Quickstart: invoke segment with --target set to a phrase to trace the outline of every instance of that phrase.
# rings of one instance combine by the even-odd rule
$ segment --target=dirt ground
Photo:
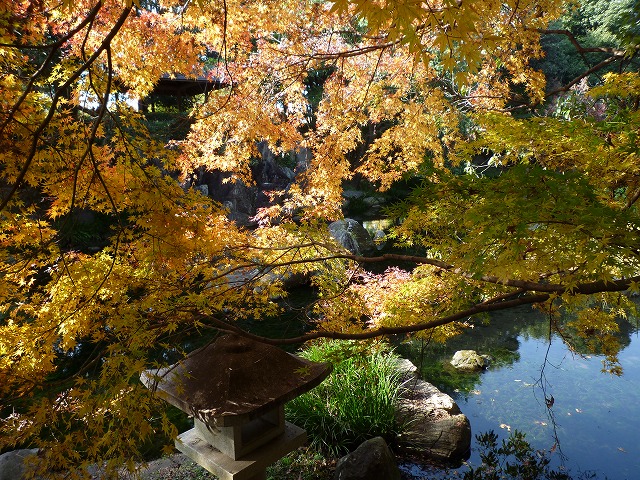
[[[215,480],[217,477],[208,472],[184,455],[179,453],[170,456],[161,458],[140,466],[138,473],[142,480]],[[120,475],[119,480],[129,480],[135,478],[132,474],[124,472]],[[101,478],[98,472],[95,472],[93,478],[97,480]]]

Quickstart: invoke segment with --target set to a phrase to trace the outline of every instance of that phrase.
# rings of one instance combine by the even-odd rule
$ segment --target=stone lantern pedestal
[[[284,420],[284,403],[320,384],[332,370],[330,365],[310,362],[276,348],[235,335],[226,335],[218,338],[213,344],[192,353],[182,361],[168,368],[156,371],[146,370],[141,377],[142,382],[168,402],[194,417],[194,428],[178,436],[176,448],[222,480],[261,480],[266,478],[266,467],[304,443],[307,439],[304,430]]]

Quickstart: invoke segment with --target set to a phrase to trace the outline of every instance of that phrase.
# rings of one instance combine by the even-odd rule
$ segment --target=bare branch
[[[599,70],[600,70],[612,63],[623,58],[622,56],[614,56],[609,57],[590,68],[575,78],[565,85],[548,93],[547,92],[547,96],[552,96],[558,93],[569,91],[571,87],[575,85],[579,82],[584,78]]]
[[[537,29],[537,32],[543,34],[549,34],[562,35],[566,36],[575,47],[578,52],[582,54],[587,53],[603,53],[619,57],[625,56],[625,51],[623,50],[607,47],[583,47],[578,41],[573,33],[565,29]]]

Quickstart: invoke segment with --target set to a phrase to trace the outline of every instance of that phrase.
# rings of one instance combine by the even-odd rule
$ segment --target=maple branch
[[[370,76],[370,80],[367,83],[367,87],[365,92],[361,103],[359,108],[362,109],[364,106],[365,102],[375,78],[376,73],[377,73],[384,53],[385,49],[381,49],[378,56],[375,66]]]
[[[424,322],[394,327],[380,327],[360,332],[340,332],[320,330],[299,336],[281,339],[276,339],[253,334],[226,322],[198,312],[192,312],[200,319],[205,320],[210,328],[238,334],[259,341],[276,345],[296,344],[319,338],[346,339],[359,340],[391,335],[413,333],[451,323],[477,314],[507,309],[517,306],[544,302],[557,296],[565,294],[574,295],[589,295],[602,292],[614,292],[628,290],[633,283],[640,283],[640,275],[632,277],[608,281],[602,280],[581,283],[573,286],[559,284],[535,282],[513,279],[501,279],[491,275],[474,276],[440,260],[425,257],[397,254],[386,254],[374,257],[366,257],[348,254],[338,254],[308,259],[296,259],[278,263],[274,261],[251,278],[251,283],[272,268],[311,262],[321,262],[333,259],[346,259],[361,263],[383,262],[389,260],[428,264],[472,280],[481,281],[503,286],[519,288],[515,291],[504,293],[478,303],[468,308],[455,313]],[[259,264],[247,264],[231,269],[234,271],[251,266],[255,267]],[[229,289],[240,288],[246,284],[235,285]],[[225,276],[228,272],[216,278]]]
[[[506,23],[507,25],[511,25],[512,22],[514,18],[519,7],[519,0],[516,0],[516,2],[512,10],[510,17]]]
[[[502,279],[496,276],[488,275],[477,275],[467,272],[456,266],[437,259],[420,256],[388,253],[382,255],[369,257],[344,253],[337,253],[318,257],[284,261],[280,263],[271,263],[267,266],[259,263],[249,263],[235,267],[233,271],[260,266],[267,269],[299,264],[323,262],[336,259],[342,259],[351,260],[358,263],[379,263],[391,261],[398,262],[405,262],[433,266],[471,280],[520,289],[527,292],[544,292],[556,294],[570,293],[575,294],[590,294],[607,291],[623,291],[628,289],[632,283],[640,282],[640,275],[624,279],[610,280],[612,281],[601,280],[579,284],[572,287],[557,283],[546,283],[515,279]],[[219,279],[231,272],[227,272],[215,278]],[[550,275],[543,275],[540,277],[545,278]],[[326,248],[326,245],[318,244]]]
[[[384,336],[413,333],[442,326],[477,314],[506,309],[528,304],[541,303],[548,300],[552,295],[546,294],[526,295],[517,299],[492,303],[483,302],[456,313],[425,322],[393,327],[380,327],[360,332],[346,332],[318,331],[312,332],[295,337],[276,339],[253,334],[238,327],[206,315],[198,316],[209,323],[208,327],[233,333],[264,343],[275,345],[287,345],[304,343],[311,340],[322,338],[349,340],[365,340]]]
[[[117,21],[99,46],[88,60],[82,65],[68,78],[66,82],[57,89],[53,97],[47,114],[33,134],[33,139],[24,164],[17,176],[15,181],[9,192],[0,204],[0,211],[4,210],[15,194],[23,181],[36,155],[41,135],[51,122],[56,112],[56,109],[64,91],[88,69],[109,45],[124,24],[130,13],[133,7],[133,4],[124,9]]]
[[[49,44],[37,45],[14,43],[13,44],[7,43],[0,43],[0,47],[24,49],[36,49],[41,50],[50,48],[55,49],[60,47],[86,26],[89,22],[93,20],[103,5],[102,0],[93,6],[83,21],[69,31],[68,33],[57,40]]]
[[[584,47],[577,39],[571,31],[564,29],[534,29],[540,34],[563,35],[573,44],[576,50],[582,57],[584,61],[588,64],[585,53],[601,53],[609,55],[609,56],[573,79],[567,84],[546,94],[548,96],[552,96],[559,93],[568,91],[573,86],[579,82],[584,78],[618,60],[623,59],[627,53],[623,50],[610,47]],[[638,50],[640,47],[636,47]]]
[[[635,192],[627,201],[625,207],[627,209],[631,208],[640,198],[640,188],[635,191]]]
[[[505,286],[517,288],[527,291],[545,292],[557,294],[569,293],[574,294],[592,294],[607,291],[609,292],[626,290],[634,283],[640,282],[640,275],[625,279],[611,280],[612,281],[601,280],[579,284],[574,287],[568,287],[564,285],[555,283],[544,283],[513,279],[501,279],[495,276],[487,275],[478,276],[465,272],[461,269],[440,260],[423,257],[407,256],[395,254],[386,254],[378,257],[365,257],[353,255],[344,255],[341,257],[351,259],[358,262],[378,262],[388,260],[399,260],[432,265],[469,279]]]
[[[15,114],[33,88],[35,81],[48,66],[54,58],[56,52],[62,45],[94,19],[100,10],[102,3],[98,2],[93,8],[82,22],[74,29],[73,29],[66,35],[59,40],[42,48],[51,48],[51,50],[42,64],[34,74],[30,78],[22,94],[8,113],[6,118],[0,126],[0,136],[7,126],[14,118]],[[36,48],[34,47],[24,46],[15,48]],[[12,45],[0,44],[3,47],[8,47]]]
[[[310,58],[316,60],[337,60],[337,59],[354,57],[379,50],[384,50],[395,45],[399,44],[402,40],[397,40],[392,42],[388,42],[381,44],[365,46],[350,50],[345,50],[333,53],[325,52],[327,53],[315,53],[303,55],[304,54],[290,54],[305,58]]]
[[[519,290],[494,297],[483,302],[481,303],[484,304],[490,304],[504,301],[508,299],[522,295],[526,293],[527,293],[525,289],[519,289]]]
[[[208,315],[198,314],[199,319],[204,320],[209,324],[204,326],[236,334],[264,343],[275,345],[285,345],[298,344],[320,338],[351,340],[362,340],[385,336],[412,333],[434,328],[473,316],[480,313],[485,313],[513,308],[518,306],[542,303],[552,298],[552,293],[525,294],[515,299],[508,299],[516,295],[521,294],[523,290],[509,294],[497,296],[491,299],[478,303],[467,309],[429,321],[394,327],[380,327],[360,332],[340,332],[319,330],[298,336],[279,339],[253,334],[241,328]],[[628,289],[631,283],[640,281],[640,276],[610,282],[600,281],[592,282],[579,285],[572,289],[566,288],[562,291],[553,293],[590,294],[604,292],[622,291]]]
[[[552,96],[558,93],[569,91],[571,87],[577,84],[584,78],[616,61],[624,57],[622,56],[615,56],[615,55],[605,59],[594,66],[585,71],[570,81],[569,83],[546,94],[548,96]]]
[[[566,36],[580,54],[589,53],[604,53],[619,57],[625,55],[625,51],[609,47],[586,47],[582,46],[571,31],[564,29],[536,29],[537,32],[543,34],[553,34]]]

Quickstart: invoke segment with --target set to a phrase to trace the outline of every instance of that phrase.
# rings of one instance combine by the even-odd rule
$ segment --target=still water
[[[637,326],[626,322],[621,325],[620,341],[623,346],[619,356],[624,372],[620,377],[602,372],[602,356],[572,353],[558,337],[554,336],[549,343],[548,324],[543,316],[527,308],[493,315],[489,325],[473,328],[444,347],[414,343],[405,354],[421,365],[422,376],[453,396],[470,421],[473,435],[491,430],[506,439],[510,431],[518,430],[526,433],[526,438],[534,448],[548,452],[554,468],[565,467],[573,478],[592,476],[599,479],[622,480],[640,479],[640,339]],[[481,373],[459,374],[446,366],[456,349],[472,349],[495,356],[495,365]],[[480,464],[473,438],[470,464]],[[464,471],[463,467],[450,472],[442,478],[454,478]],[[433,478],[422,474],[414,467],[415,478]],[[555,399],[550,409],[544,399]]]

